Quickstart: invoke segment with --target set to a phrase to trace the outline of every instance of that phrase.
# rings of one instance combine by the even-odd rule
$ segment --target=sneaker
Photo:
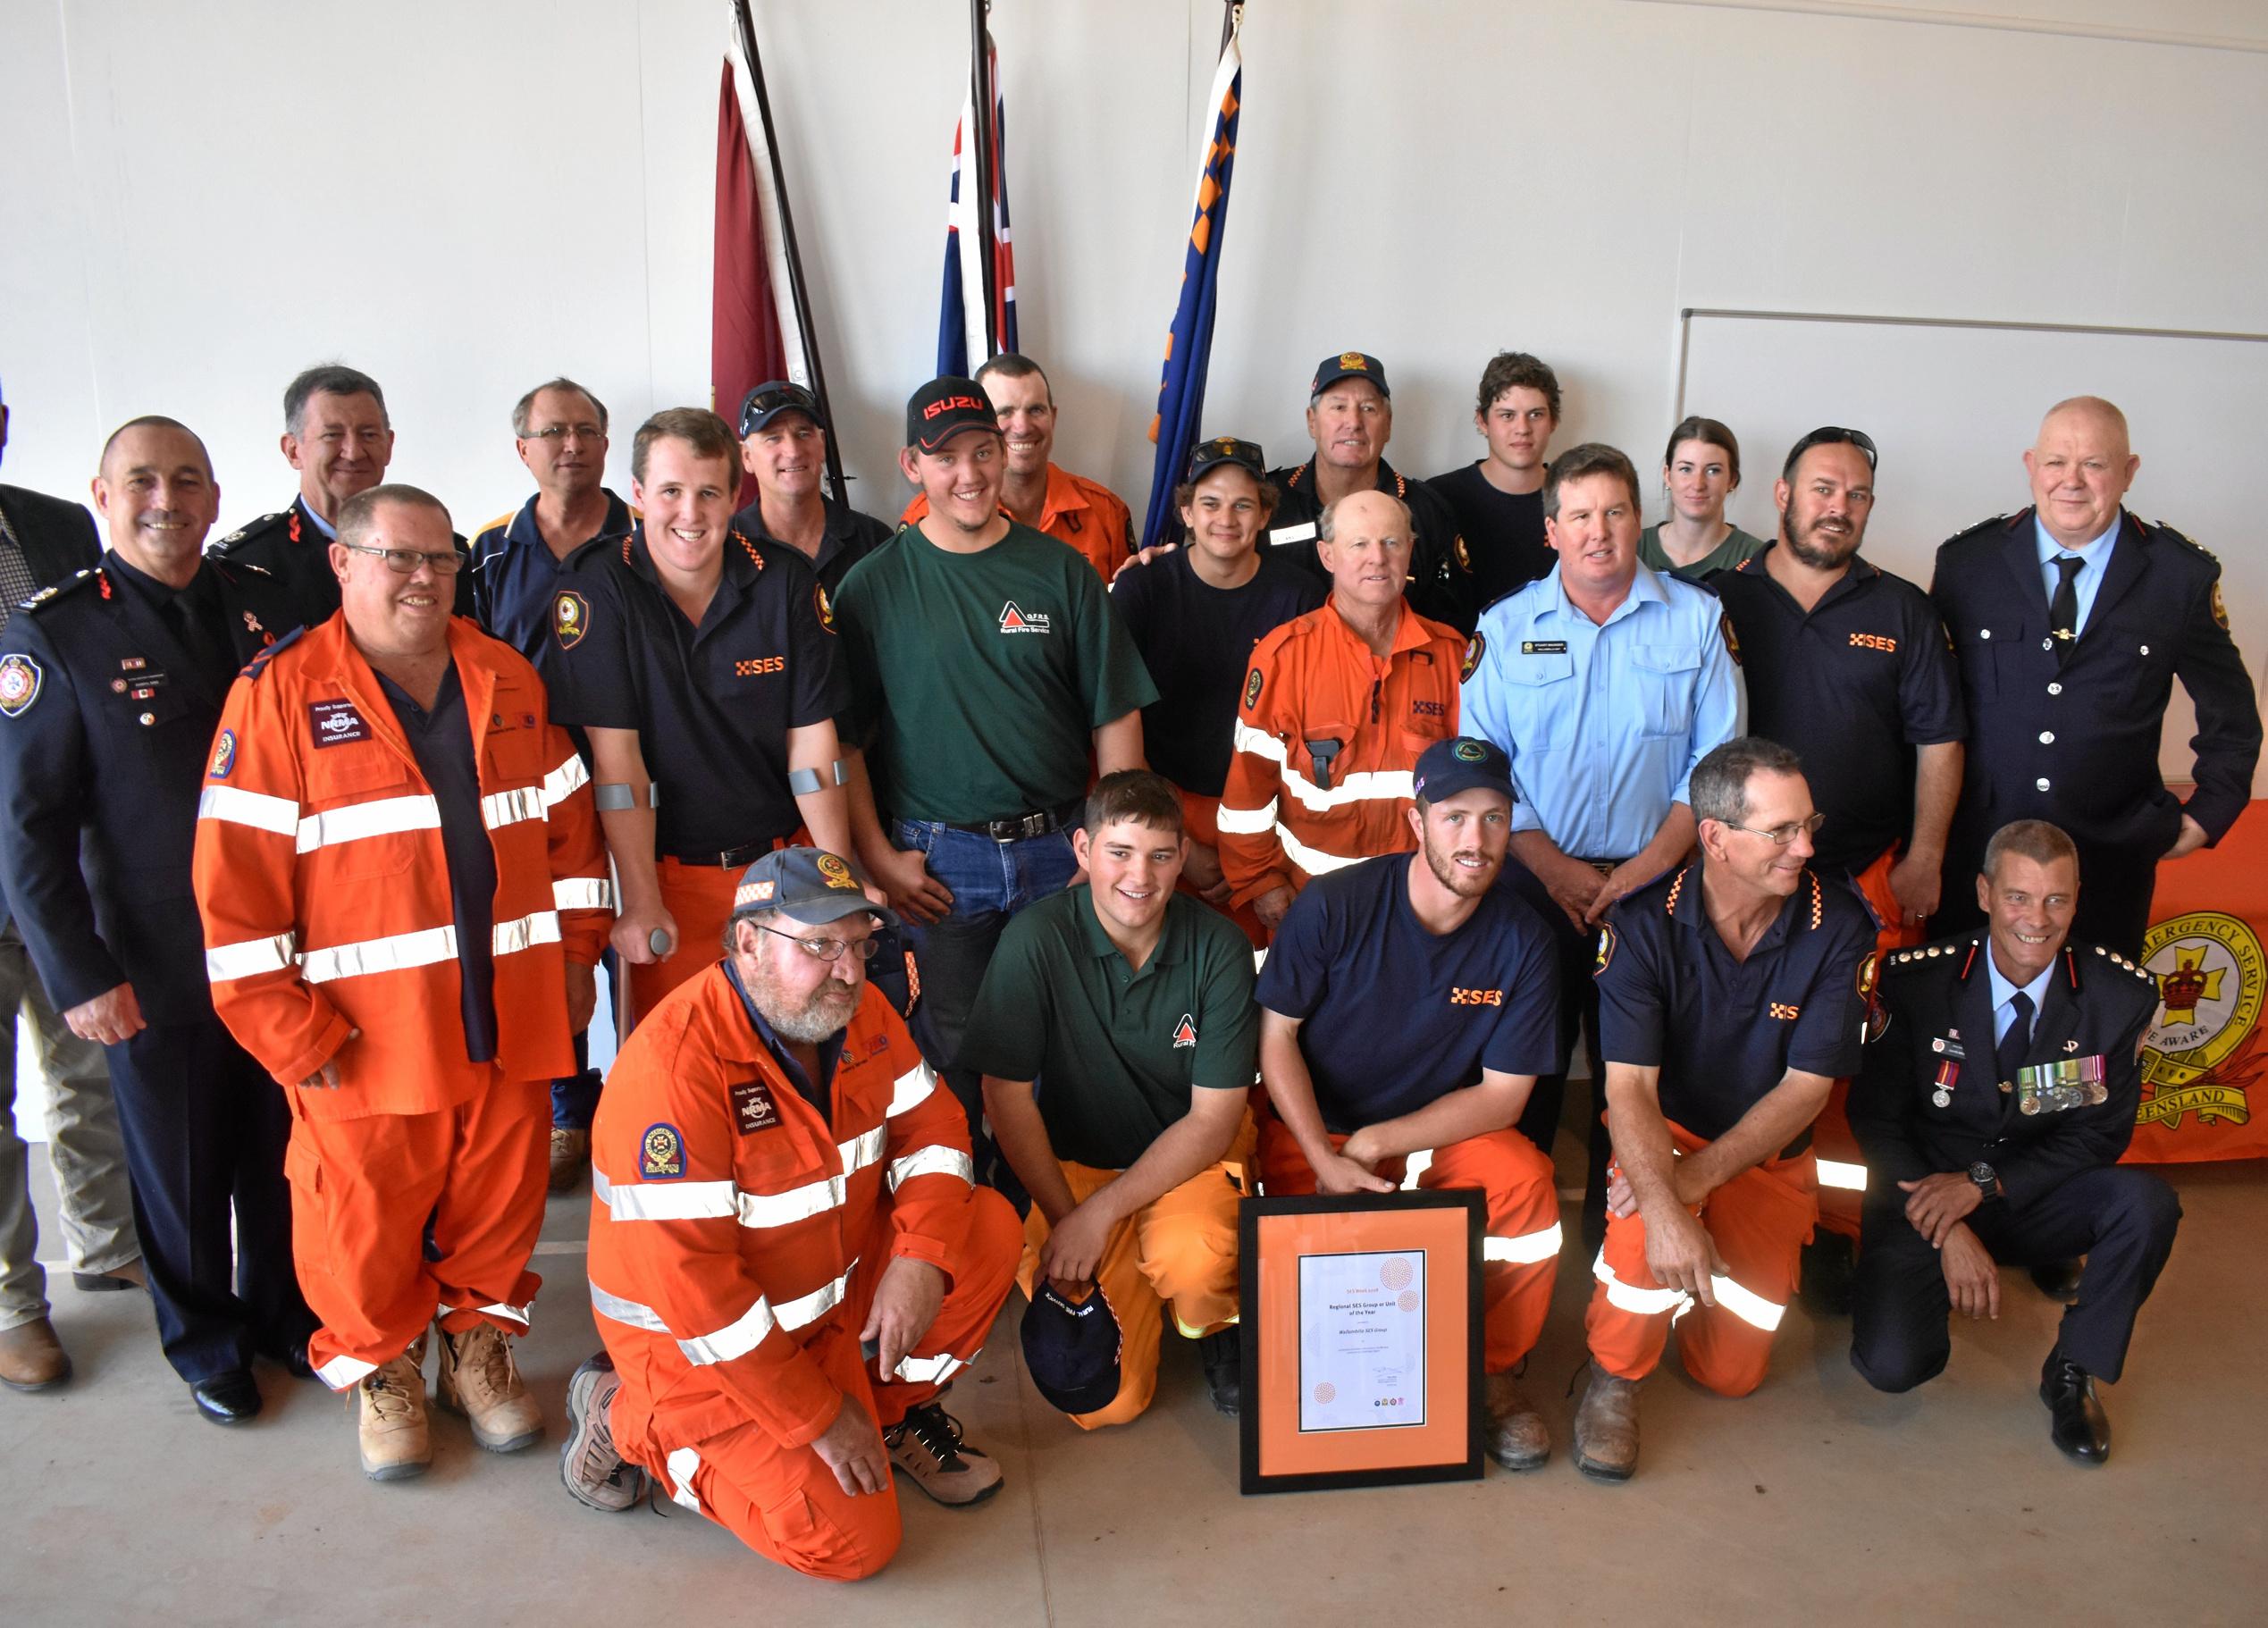
[[[406,1479],[423,1474],[431,1461],[424,1381],[415,1354],[406,1353],[375,1370],[357,1387],[360,1460],[364,1473],[374,1481]]]
[[[553,1196],[562,1196],[575,1190],[585,1176],[590,1164],[590,1134],[589,1129],[555,1126],[550,1131],[548,1192]]]
[[[995,1460],[963,1441],[960,1423],[935,1402],[911,1407],[899,1424],[885,1433],[885,1443],[895,1468],[906,1475],[931,1499],[947,1506],[963,1507],[979,1503],[999,1490],[1004,1477]]]
[[[437,1399],[441,1406],[466,1416],[478,1446],[491,1452],[510,1452],[529,1447],[542,1437],[541,1408],[526,1390],[512,1358],[510,1343],[495,1325],[483,1322],[456,1334],[442,1333],[437,1372]]]
[[[1235,1324],[1197,1339],[1198,1353],[1213,1406],[1217,1413],[1232,1419],[1239,1415],[1242,1365],[1240,1331]]]
[[[602,1351],[588,1359],[574,1372],[567,1394],[568,1436],[561,1449],[561,1478],[567,1490],[581,1504],[603,1512],[618,1513],[633,1507],[643,1493],[647,1476],[642,1469],[625,1461],[615,1447],[610,1429],[610,1407],[621,1384],[609,1356]]]

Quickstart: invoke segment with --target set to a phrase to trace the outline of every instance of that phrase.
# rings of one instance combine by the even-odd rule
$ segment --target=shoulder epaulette
[[[2155,986],[2155,977],[2144,967],[2117,952],[2099,944],[2093,946],[2095,955],[2105,959],[2112,964],[2131,974],[2143,983]]]
[[[98,567],[88,567],[77,571],[71,576],[40,589],[21,602],[18,610],[37,611],[80,589],[91,582],[99,584],[104,598],[111,597],[108,583]]]
[[[285,518],[286,511],[274,511],[261,516],[214,544],[208,551],[214,552],[226,552],[235,545],[259,533],[264,532]]]
[[[1978,941],[1973,938],[1954,938],[1895,951],[1882,958],[1879,964],[1885,970],[1914,969],[1926,965],[1945,968],[1949,958],[1956,962],[1967,952],[1976,947]]]
[[[294,628],[276,640],[274,643],[264,649],[243,668],[240,676],[248,679],[257,680],[273,658],[294,643],[307,631],[303,626]]]
[[[2024,511],[2020,511],[2014,516],[2003,512],[1979,522],[1956,533],[1946,541],[1945,547],[1996,531],[2006,531]]]
[[[2175,528],[2162,521],[2148,522],[2150,531],[2166,539],[2191,550],[2217,564],[2219,559],[2212,551]]]

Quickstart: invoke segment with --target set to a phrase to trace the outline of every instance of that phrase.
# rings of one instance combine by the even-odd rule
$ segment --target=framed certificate
[[[1382,1195],[1253,1198],[1240,1204],[1242,1348],[1241,1490],[1247,1494],[1481,1478],[1483,1459],[1482,1246],[1485,1204],[1477,1191],[1426,1190]]]

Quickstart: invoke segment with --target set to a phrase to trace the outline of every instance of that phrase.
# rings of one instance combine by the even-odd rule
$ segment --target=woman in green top
[[[1768,546],[1767,542],[1727,523],[1723,516],[1726,499],[1740,483],[1740,455],[1736,439],[1726,425],[1709,417],[1688,416],[1672,432],[1665,455],[1663,480],[1670,505],[1667,518],[1641,533],[1639,559],[1651,569],[1696,583],[1714,571],[1732,568]]]

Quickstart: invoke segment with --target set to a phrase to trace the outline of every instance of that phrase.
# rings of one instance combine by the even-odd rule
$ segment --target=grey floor
[[[1544,1471],[1447,1486],[1241,1498],[1233,1427],[1207,1407],[1191,1347],[1173,1342],[1157,1407],[1132,1427],[1084,1438],[1032,1391],[1012,1338],[1015,1310],[948,1404],[1006,1469],[1004,1493],[976,1511],[947,1512],[908,1494],[905,1547],[890,1571],[861,1585],[819,1585],[769,1565],[690,1513],[598,1515],[571,1503],[557,1482],[556,1427],[567,1375],[594,1343],[581,1275],[584,1200],[553,1200],[537,1267],[548,1279],[521,1364],[554,1422],[552,1441],[514,1457],[478,1452],[459,1419],[436,1415],[434,1468],[420,1481],[376,1486],[357,1473],[348,1401],[265,1369],[265,1415],[231,1431],[204,1422],[157,1351],[146,1300],[54,1285],[57,1323],[77,1365],[69,1387],[36,1397],[0,1391],[0,1624],[961,1624],[1467,1623],[1861,1623],[2256,1624],[2268,1619],[2268,1423],[2251,1365],[2268,1335],[2255,1240],[2268,1233],[2268,1168],[2230,1166],[2173,1171],[2188,1214],[2171,1264],[2144,1318],[2125,1384],[2105,1393],[2117,1433],[2113,1463],[2092,1472],[2068,1464],[2050,1448],[2033,1384],[2058,1311],[2018,1280],[1997,1323],[1959,1328],[1950,1372],[1915,1395],[1876,1396],[1846,1365],[1847,1323],[1790,1313],[1765,1389],[1738,1403],[1709,1397],[1669,1366],[1645,1388],[1640,1475],[1619,1488],[1588,1483],[1567,1462],[1565,1382],[1581,1362],[1580,1313],[1589,1279],[1570,1254],[1529,1382],[1551,1415],[1558,1453]]]

